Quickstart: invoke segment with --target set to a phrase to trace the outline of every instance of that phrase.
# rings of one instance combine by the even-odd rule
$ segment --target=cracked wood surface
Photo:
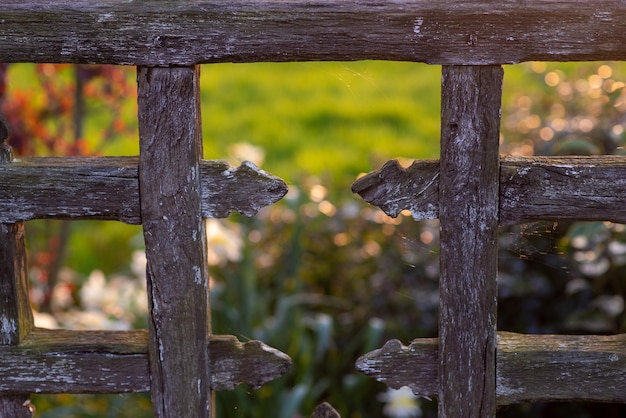
[[[10,349],[22,343],[33,327],[33,316],[30,304],[28,284],[27,259],[25,240],[25,230],[23,221],[15,223],[0,223],[0,350],[4,348]],[[30,404],[28,391],[13,390],[9,393],[0,393],[0,417],[30,418],[34,415]],[[11,162],[11,149],[5,143],[9,133],[4,118],[0,113],[0,167],[7,165]],[[0,359],[0,365],[8,360]]]
[[[122,331],[86,331],[48,330],[35,328],[20,345],[0,346],[0,391],[43,393],[109,393],[144,392],[151,390],[148,355],[148,330]],[[265,383],[286,373],[291,368],[291,360],[287,355],[258,341],[239,342],[234,336],[212,335],[205,338],[202,348],[210,354],[211,364],[210,388],[216,390],[229,390],[242,383],[256,389]]]
[[[580,336],[554,335],[532,335],[498,332],[496,352],[496,396],[498,406],[522,402],[581,401],[626,402],[626,334],[611,336],[590,335]],[[357,360],[356,369],[394,388],[409,386],[417,396],[437,397],[439,382],[437,374],[438,354],[438,340],[434,338],[415,339],[408,347],[397,340],[390,340],[380,348],[364,355]]]
[[[5,164],[0,164],[0,222],[13,222],[44,218],[117,220],[132,224],[141,224],[139,193],[138,157],[24,157]],[[222,218],[235,211],[250,217],[263,207],[276,202],[286,194],[287,187],[284,181],[256,167],[251,163],[245,162],[239,167],[232,167],[223,161],[201,160],[200,165],[201,209],[204,218]]]
[[[206,256],[206,234],[201,207],[200,162],[202,155],[199,76],[200,66],[190,67],[158,68],[139,67],[137,71],[138,85],[138,114],[140,145],[139,176],[140,205],[147,263],[147,290],[149,297],[149,346],[152,405],[157,418],[197,417],[206,418],[213,416],[212,396],[209,383],[212,372],[209,353],[206,349],[206,336],[210,333],[208,271]]]
[[[626,156],[605,156],[585,157],[505,157],[500,160],[499,225],[508,225],[537,220],[569,220],[606,221],[626,223]],[[439,214],[439,165],[437,161],[416,161],[405,169],[397,161],[392,160],[383,165],[381,169],[366,175],[354,182],[352,190],[369,203],[379,207],[390,216],[395,217],[403,210],[410,210],[415,220],[438,218]]]
[[[304,0],[278,1],[250,0],[127,1],[49,0],[3,0],[0,4],[0,62],[40,62],[97,63],[160,66],[224,62],[299,61],[379,59],[424,62],[435,64],[477,65],[543,61],[626,60],[626,6],[622,0],[572,0],[554,1],[544,0],[508,1],[482,0],[435,2],[431,0]]]
[[[440,418],[480,418],[495,417],[495,350],[498,246],[497,242],[498,216],[499,159],[498,152],[503,70],[500,66],[443,66],[441,90],[441,152],[439,184],[440,253],[439,306],[439,378],[447,384],[438,386],[438,410]]]

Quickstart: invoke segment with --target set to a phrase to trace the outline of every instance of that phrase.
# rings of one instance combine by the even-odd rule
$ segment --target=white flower
[[[241,249],[243,242],[241,238],[234,229],[235,226],[228,228],[223,223],[216,219],[206,219],[206,226],[207,248],[207,261],[209,265],[223,265],[228,261],[239,261],[241,257]]]
[[[265,151],[260,147],[252,145],[248,143],[237,143],[228,147],[228,150],[232,157],[228,160],[231,165],[237,165],[244,161],[249,161],[258,167],[262,166],[265,156]]]
[[[145,280],[146,278],[146,268],[147,262],[146,258],[145,251],[134,251],[132,254],[132,258],[130,266],[131,270],[136,277]]]
[[[50,314],[46,313],[42,313],[35,310],[33,310],[33,314],[34,322],[35,327],[49,329],[58,329],[59,325],[55,317]]]
[[[419,405],[418,398],[409,387],[405,386],[396,390],[389,387],[385,393],[379,394],[378,399],[379,400],[386,403],[383,409],[383,412],[385,416],[393,418],[420,418],[422,415],[422,411]]]

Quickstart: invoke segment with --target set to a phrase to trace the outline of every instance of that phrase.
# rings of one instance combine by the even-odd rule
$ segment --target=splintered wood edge
[[[496,355],[496,394],[498,406],[521,402],[559,401],[568,400],[611,402],[626,402],[626,334],[607,336],[588,335],[584,336],[549,335],[532,335],[498,332]],[[358,370],[393,388],[408,386],[418,396],[438,396],[438,339],[416,339],[407,347],[397,340],[390,340],[381,348],[364,355],[357,360],[356,365]]]
[[[85,331],[51,330],[35,328],[21,345],[13,346],[0,346],[0,391],[31,393],[117,393],[150,391],[150,379],[148,361],[148,330],[118,331]],[[215,390],[229,390],[242,383],[256,389],[268,382],[285,374],[291,368],[291,359],[285,354],[258,341],[239,342],[236,337],[225,335],[211,335],[206,338],[211,364],[211,388]]]
[[[595,156],[591,157],[505,157],[500,162],[499,225],[510,225],[527,221],[568,219],[593,221],[598,220],[626,223],[626,156]],[[416,161],[405,169],[394,159],[383,165],[381,169],[370,173],[356,180],[352,186],[352,191],[358,194],[367,202],[378,207],[390,216],[395,217],[403,210],[409,210],[415,220],[439,218],[439,161]]]
[[[141,224],[141,216],[139,200],[138,157],[25,157],[0,166],[0,222],[9,223],[45,218],[117,220],[131,224]],[[206,218],[225,218],[232,212],[239,212],[246,216],[254,216],[261,208],[279,201],[287,192],[287,186],[284,181],[246,161],[239,167],[233,167],[224,161],[214,160],[201,160],[200,167],[202,202],[202,215]]]

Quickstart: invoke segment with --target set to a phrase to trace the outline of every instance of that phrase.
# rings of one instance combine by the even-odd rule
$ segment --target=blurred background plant
[[[348,192],[357,175],[377,169],[389,158],[438,158],[440,68],[412,63],[360,62],[354,63],[222,64],[203,67],[202,91],[205,158],[229,159],[235,165],[246,159],[285,179],[291,187],[286,198],[249,219],[235,214],[224,220],[207,220],[213,331],[220,334],[234,334],[242,340],[258,339],[289,354],[295,362],[291,373],[253,392],[246,386],[217,394],[218,417],[305,417],[322,401],[329,401],[345,417],[436,416],[436,402],[413,400],[418,409],[394,409],[395,398],[386,387],[354,371],[354,360],[393,337],[407,343],[414,338],[437,336],[438,274],[438,221],[414,222],[407,212],[393,220]],[[526,333],[625,333],[626,235],[623,225],[600,222],[541,222],[502,229],[500,240],[499,329]],[[110,329],[146,327],[146,305],[142,229],[113,222],[81,222],[35,221],[27,223],[33,308],[41,326]],[[0,77],[3,109],[12,127],[11,143],[18,155],[130,155],[138,153],[134,73],[132,68],[19,64],[1,67],[7,77]],[[625,141],[626,67],[622,63],[551,64],[532,63],[506,67],[501,152],[516,155],[623,154]],[[151,416],[149,395],[106,396],[35,396],[40,417]],[[624,416],[624,405],[570,404],[519,404],[499,411],[501,417],[553,417]]]

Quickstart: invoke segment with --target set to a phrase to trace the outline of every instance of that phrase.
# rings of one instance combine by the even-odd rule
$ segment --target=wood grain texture
[[[440,418],[475,417],[485,418],[495,416],[495,352],[498,247],[497,242],[498,219],[499,159],[498,148],[503,71],[501,67],[444,66],[442,71],[441,138],[441,152],[439,186],[440,252],[439,354],[439,379],[446,383],[439,386],[439,414]]]
[[[528,335],[505,332],[498,332],[496,355],[496,393],[498,406],[521,402],[581,401],[626,402],[626,334],[607,336]],[[358,359],[356,365],[358,370],[394,388],[409,386],[417,396],[437,396],[439,381],[437,375],[438,339],[416,339],[408,346],[404,346],[397,340],[391,340],[381,348],[366,354]]]
[[[0,345],[17,345],[26,337],[33,327],[33,317],[30,305],[28,283],[24,229],[24,224],[20,222],[13,224],[0,223]]]
[[[588,157],[504,157],[500,163],[499,222],[503,226],[538,220],[573,220],[626,222],[626,157],[605,155]],[[369,203],[379,207],[390,216],[395,217],[403,210],[410,210],[415,220],[432,219],[439,217],[439,182],[439,161],[416,161],[407,168],[402,168],[396,160],[390,160],[380,170],[367,174],[353,183],[352,190]]]
[[[25,157],[8,164],[0,164],[0,222],[15,222],[46,218],[116,220],[132,224],[141,224],[141,217],[139,200],[138,157]],[[225,218],[232,212],[238,212],[248,216],[254,215],[263,207],[276,202],[286,194],[287,187],[284,181],[258,168],[251,163],[245,162],[239,167],[232,167],[224,161],[200,161],[200,178],[202,198],[201,204],[202,216],[206,218]]]
[[[407,168],[402,167],[397,160],[390,160],[380,169],[364,176],[355,181],[352,186],[353,193],[357,193],[367,202],[378,207],[390,216],[395,218],[404,210],[409,210],[415,220],[434,219],[439,217],[439,161],[415,161]]]
[[[532,60],[549,61],[626,60],[626,6],[622,0],[562,0],[490,1],[480,0],[437,2],[429,0],[304,0],[282,1],[244,0],[138,1],[48,0],[4,0],[0,5],[0,62],[43,62],[104,63],[157,66],[184,65],[212,62],[235,62],[374,59],[425,62],[435,64],[477,65],[513,63]]]
[[[390,340],[381,348],[361,356],[356,362],[356,368],[363,373],[395,389],[399,389],[404,386],[409,386],[415,395],[431,397],[438,396],[439,387],[438,370],[438,340],[435,338],[414,340],[409,347],[405,346],[398,340]]]
[[[34,415],[34,407],[30,402],[28,394],[4,394],[0,396],[0,417],[15,418],[32,418]]]
[[[149,371],[148,348],[148,330],[120,331],[78,331],[34,329],[20,346],[0,346],[0,391],[43,393],[117,393],[149,391],[151,386]],[[204,348],[209,354],[213,372],[210,378],[210,387],[215,390],[227,390],[243,383],[255,389],[287,372],[292,364],[288,356],[258,341],[239,342],[234,336],[211,335],[204,340]]]
[[[506,225],[543,219],[552,220],[564,220],[611,221],[619,223],[626,223],[626,156],[606,156],[589,157],[536,157],[526,158],[508,157],[504,159],[501,167],[500,206],[500,223]]]
[[[0,223],[0,349],[4,346],[15,346],[21,343],[31,331],[33,327],[33,316],[30,306],[24,232],[24,225],[21,221],[17,223]],[[11,393],[0,393],[0,417],[29,418],[33,416],[28,393],[19,393],[18,390]],[[4,142],[8,139],[9,131],[4,117],[0,112],[0,167],[11,165],[13,158],[11,147]],[[0,190],[5,190],[4,184],[0,183]]]
[[[199,167],[202,156],[202,144],[200,120],[199,67],[154,68],[138,67],[138,101],[140,145],[139,179],[142,222],[146,247],[149,306],[151,393],[155,416],[161,418],[187,417],[210,418],[212,414],[210,386],[210,361],[205,345],[206,336],[210,331],[208,296],[208,269],[206,259],[206,238],[201,209],[200,173]]]

